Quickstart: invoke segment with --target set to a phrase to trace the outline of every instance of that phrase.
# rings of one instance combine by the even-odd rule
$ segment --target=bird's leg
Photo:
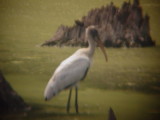
[[[76,112],[78,115],[78,87],[76,85],[75,90],[75,106]]]
[[[70,102],[72,91],[72,87],[69,92],[68,100],[67,105],[67,110],[66,108],[67,112],[68,113],[69,113],[70,107]]]

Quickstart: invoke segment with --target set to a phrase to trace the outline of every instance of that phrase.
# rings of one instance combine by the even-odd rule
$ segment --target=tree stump
[[[124,2],[120,8],[116,7],[111,1],[110,5],[103,6],[100,8],[96,8],[89,11],[87,16],[83,16],[81,20],[75,20],[75,24],[74,25],[70,27],[63,25],[60,26],[54,36],[49,40],[45,41],[42,45],[43,46],[52,46],[56,45],[61,46],[85,46],[87,45],[87,41],[85,41],[85,30],[87,26],[93,25],[97,26],[99,33],[101,39],[106,47],[140,47],[155,46],[155,41],[152,40],[150,33],[149,20],[149,16],[147,15],[143,15],[142,8],[140,5],[139,0],[134,0],[132,4],[129,2]]]
[[[14,91],[10,84],[6,81],[1,71],[0,74],[0,114],[6,113],[10,113],[11,111],[11,113],[15,112],[26,111],[30,110],[31,108],[30,106],[26,104],[22,98],[22,97],[19,96],[16,91]]]

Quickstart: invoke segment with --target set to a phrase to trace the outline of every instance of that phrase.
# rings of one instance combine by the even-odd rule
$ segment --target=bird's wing
[[[62,62],[56,70],[52,77],[49,81],[46,87],[45,92],[45,96],[49,96],[48,99],[55,95],[62,90],[69,87],[74,85],[78,82],[85,77],[86,73],[86,70],[87,72],[90,65],[90,61],[88,57],[84,55],[78,56],[74,55],[70,57]]]
[[[90,62],[88,57],[84,56],[79,56],[81,57],[74,57],[73,59],[69,59],[65,61],[59,66],[55,72],[54,76],[54,80],[56,84],[60,86],[60,89],[62,89],[66,88],[75,84],[81,80],[86,76],[88,69],[90,65]]]

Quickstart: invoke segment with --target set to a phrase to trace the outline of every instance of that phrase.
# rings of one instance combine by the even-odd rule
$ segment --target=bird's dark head
[[[104,54],[106,60],[107,62],[107,55],[104,48],[102,41],[101,42],[99,34],[97,28],[97,27],[92,25],[92,26],[87,27],[86,30],[86,39],[88,40],[89,44],[93,44],[97,43],[98,45],[101,49]]]
[[[92,38],[94,41],[98,36],[99,38],[99,35],[96,27],[92,25],[92,26],[87,27],[86,30],[86,34],[87,36]]]
[[[99,35],[97,29],[93,27],[93,29],[92,27],[89,31],[89,34],[94,38],[99,37]]]

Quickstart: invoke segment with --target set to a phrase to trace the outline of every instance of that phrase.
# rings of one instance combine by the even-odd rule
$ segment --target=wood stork
[[[85,39],[88,40],[89,45],[88,48],[83,48],[78,50],[72,55],[68,58],[63,61],[62,62],[55,71],[53,75],[49,81],[45,89],[44,96],[46,101],[51,99],[51,98],[55,96],[61,91],[69,88],[70,90],[68,98],[67,107],[67,112],[69,112],[70,106],[70,100],[73,86],[74,88],[75,86],[75,105],[76,113],[78,113],[78,88],[77,84],[82,80],[84,79],[87,73],[90,66],[91,62],[95,49],[97,45],[96,45],[97,43],[100,47],[107,61],[107,55],[105,51],[102,43],[99,37],[98,32],[95,26],[90,26],[86,28],[85,35]]]

